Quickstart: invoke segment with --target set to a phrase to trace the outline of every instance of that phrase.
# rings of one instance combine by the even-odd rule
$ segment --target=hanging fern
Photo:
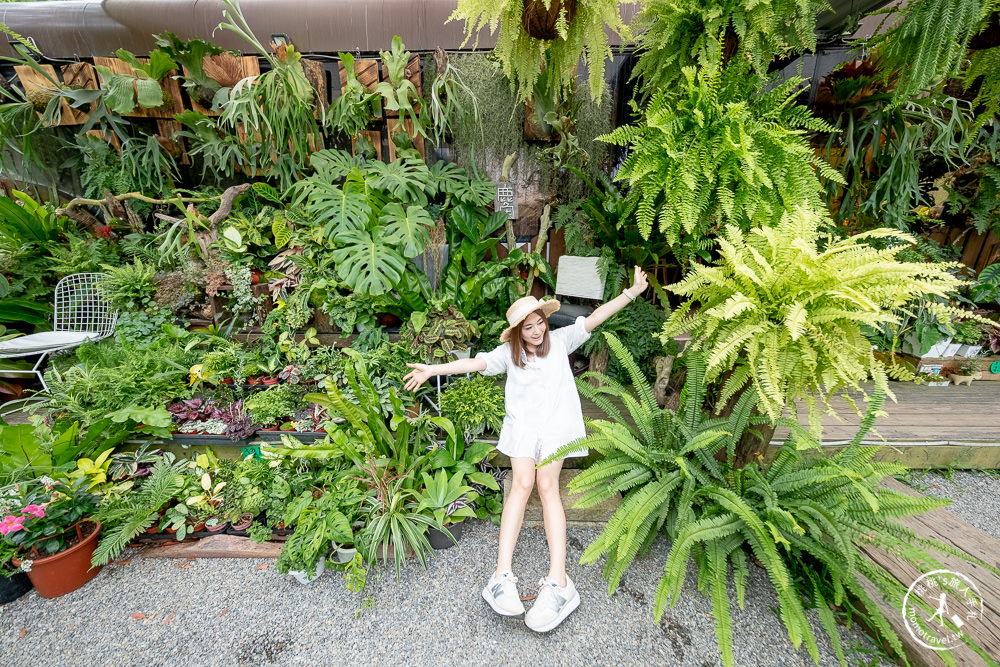
[[[806,130],[832,132],[832,128],[793,101],[801,81],[794,78],[767,90],[749,77],[746,68],[731,68],[715,76],[688,66],[679,85],[657,91],[650,101],[641,125],[620,127],[599,139],[630,149],[617,178],[630,183],[629,203],[637,207],[636,219],[646,239],[656,224],[682,262],[690,261],[699,241],[712,235],[722,224],[731,223],[745,229],[755,225],[766,225],[799,205],[819,210],[821,187],[816,172],[841,183],[842,177],[816,156],[803,136]]]
[[[682,81],[684,67],[696,66],[711,76],[723,66],[723,46],[727,39],[734,45],[738,42],[739,60],[751,63],[753,71],[761,75],[767,74],[769,63],[776,57],[816,50],[815,30],[817,14],[830,9],[827,0],[646,0],[634,23],[640,57],[633,75],[641,79],[643,90],[650,94],[655,90],[672,87]]]
[[[831,605],[845,605],[849,599],[862,602],[855,609],[877,640],[903,659],[903,645],[863,583],[867,578],[887,600],[901,602],[907,588],[879,565],[868,560],[860,548],[880,548],[920,568],[939,564],[935,552],[961,556],[996,573],[1000,570],[937,541],[920,539],[897,519],[946,505],[946,500],[911,496],[878,486],[883,477],[904,472],[903,466],[871,462],[879,448],[859,445],[885,400],[884,385],[874,394],[857,436],[848,447],[832,457],[804,456],[804,451],[820,445],[790,419],[790,446],[783,446],[770,466],[732,467],[732,448],[746,428],[760,419],[752,414],[756,396],[745,393],[727,418],[709,418],[703,411],[706,388],[705,362],[697,355],[690,356],[682,403],[677,411],[657,407],[648,383],[622,343],[608,334],[606,342],[634,382],[634,394],[610,378],[596,374],[607,385],[600,390],[580,381],[577,387],[606,411],[610,420],[590,421],[591,435],[561,448],[550,461],[584,445],[604,456],[570,482],[570,491],[582,495],[574,507],[589,507],[622,494],[621,503],[601,534],[586,548],[580,562],[593,563],[605,556],[604,573],[612,593],[636,557],[648,553],[654,539],[662,533],[671,543],[654,601],[653,616],[658,623],[667,607],[680,599],[691,559],[696,565],[699,589],[711,599],[718,645],[724,665],[734,665],[729,573],[739,606],[743,605],[751,557],[764,568],[776,592],[779,614],[796,649],[804,645],[816,663],[820,658],[816,637],[803,600],[811,601],[842,665],[847,665]],[[631,419],[625,420],[610,395],[620,399]],[[725,450],[727,461],[716,460]],[[798,580],[792,573],[807,573]]]
[[[1000,113],[1000,45],[992,48],[974,52],[971,57],[969,66],[964,73],[963,78],[965,89],[969,90],[981,76],[978,91],[972,106],[981,110],[974,124],[974,129],[981,128],[992,120],[996,122],[997,117]]]
[[[621,36],[623,44],[630,39],[630,32],[620,18],[619,0],[577,0],[571,4],[576,6],[575,16],[568,16],[566,4],[558,0],[537,0],[547,8],[558,2],[560,7],[556,29],[558,34],[552,39],[537,39],[526,33],[522,26],[522,15],[525,3],[521,0],[458,0],[457,7],[447,21],[462,20],[465,24],[465,46],[475,33],[486,27],[497,36],[495,50],[519,102],[524,102],[530,97],[541,72],[542,64],[558,73],[558,87],[566,94],[575,83],[577,66],[582,58],[589,75],[589,87],[592,100],[600,102],[604,82],[604,64],[612,55],[606,32],[607,28]]]
[[[687,299],[669,316],[661,335],[664,341],[689,330],[693,339],[688,349],[706,354],[708,381],[724,378],[720,406],[744,390],[757,394],[760,409],[774,422],[797,399],[804,399],[814,431],[820,427],[820,408],[826,406],[829,395],[849,389],[863,393],[860,383],[871,377],[881,378],[886,370],[875,357],[861,327],[900,323],[906,308],[923,295],[943,298],[926,306],[942,324],[967,314],[947,305],[947,298],[964,282],[948,272],[958,265],[900,262],[895,257],[914,238],[890,229],[877,229],[840,240],[820,239],[818,215],[803,208],[783,216],[778,226],[757,228],[745,233],[733,225],[727,226],[719,242],[720,258],[711,266],[694,266],[682,281],[667,288]],[[897,244],[878,250],[867,243],[883,239]]]
[[[896,11],[905,11],[898,23],[884,32],[879,32],[862,45],[866,48],[876,50],[881,60],[883,73],[887,78],[898,73],[897,85],[893,98],[893,104],[901,104],[923,92],[928,86],[942,78],[957,75],[963,63],[969,41],[980,29],[985,18],[1000,6],[998,0],[915,0],[905,5],[905,10],[900,10],[896,5],[886,11],[887,19],[897,19]]]

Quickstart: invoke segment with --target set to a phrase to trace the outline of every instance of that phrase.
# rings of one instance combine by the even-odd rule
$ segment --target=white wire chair
[[[97,285],[108,274],[98,273],[77,273],[65,277],[58,282],[55,291],[55,302],[53,322],[53,331],[25,335],[0,342],[0,359],[27,357],[38,355],[38,359],[31,369],[18,369],[2,370],[5,375],[35,375],[40,382],[44,391],[48,393],[48,388],[40,369],[47,358],[54,353],[74,348],[88,340],[95,341],[110,336],[114,331],[118,314],[100,295]]]

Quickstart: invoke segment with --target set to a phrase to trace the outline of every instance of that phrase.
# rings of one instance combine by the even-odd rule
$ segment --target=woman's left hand
[[[629,290],[633,297],[638,297],[648,286],[648,280],[646,272],[637,265],[634,268],[634,278],[633,283]]]

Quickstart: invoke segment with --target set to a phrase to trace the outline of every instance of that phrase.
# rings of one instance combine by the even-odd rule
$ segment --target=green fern
[[[970,62],[963,75],[964,88],[969,91],[979,79],[977,95],[973,101],[972,106],[981,110],[974,124],[974,130],[982,127],[1000,115],[1000,45],[992,48],[976,51],[971,55]]]
[[[561,449],[551,460],[586,445],[604,456],[570,482],[570,491],[582,494],[578,506],[592,505],[622,493],[622,502],[601,533],[585,550],[580,562],[592,563],[606,556],[604,572],[613,593],[626,569],[662,533],[672,542],[654,598],[654,619],[659,621],[667,606],[676,604],[683,589],[690,559],[697,565],[699,590],[710,598],[723,665],[735,664],[728,574],[731,570],[738,604],[743,605],[749,556],[764,567],[778,597],[778,612],[794,647],[804,646],[817,664],[820,658],[815,632],[806,615],[806,603],[817,607],[820,627],[829,637],[841,664],[847,665],[837,622],[828,604],[845,606],[849,598],[862,603],[853,607],[880,642],[904,659],[903,645],[862,584],[864,578],[873,583],[886,600],[898,607],[907,588],[864,554],[860,548],[881,548],[918,567],[938,563],[934,552],[957,555],[999,573],[997,569],[938,541],[921,539],[896,519],[940,507],[949,501],[907,495],[878,486],[884,476],[902,471],[902,466],[871,463],[878,449],[858,444],[885,402],[885,386],[878,385],[858,434],[849,446],[831,458],[804,457],[803,451],[819,446],[803,429],[791,429],[790,446],[782,448],[768,468],[755,463],[738,470],[714,457],[760,418],[751,416],[756,395],[745,393],[736,409],[726,418],[709,418],[703,411],[706,387],[705,365],[699,355],[691,355],[681,406],[677,412],[660,409],[650,401],[650,390],[631,356],[618,340],[608,334],[608,346],[637,383],[634,395],[626,391],[621,397],[635,424],[625,421],[614,405],[608,414],[613,421],[591,420],[590,435]],[[596,391],[580,382],[581,394]]]
[[[727,31],[731,31],[730,39],[738,39],[740,62],[749,62],[754,72],[764,76],[773,58],[814,50],[816,18],[819,13],[830,9],[827,0],[742,0],[645,0],[634,23],[640,57],[633,76],[640,79],[644,90],[650,92],[670,88],[681,82],[684,67],[694,66],[711,75],[723,67],[723,47]]]
[[[465,44],[482,29],[488,27],[491,34],[497,34],[495,52],[501,63],[519,102],[525,101],[530,97],[542,70],[542,62],[549,69],[558,73],[557,87],[565,93],[575,85],[577,65],[582,57],[589,74],[589,87],[593,101],[600,101],[604,84],[604,64],[612,55],[606,32],[608,28],[622,37],[623,44],[628,41],[631,33],[621,20],[618,0],[577,0],[576,16],[570,20],[567,16],[565,6],[561,7],[556,39],[547,40],[535,39],[523,31],[522,24],[523,0],[458,0],[457,7],[447,21],[462,20],[465,25]],[[546,7],[560,0],[546,0]]]
[[[773,422],[798,399],[804,400],[814,432],[818,432],[821,412],[832,394],[863,390],[859,384],[870,377],[882,378],[886,370],[875,358],[861,327],[900,324],[906,306],[922,296],[940,296],[944,302],[926,305],[940,322],[947,323],[959,315],[945,300],[964,282],[949,273],[953,265],[898,262],[896,256],[913,238],[884,228],[840,240],[822,239],[818,231],[819,217],[806,209],[784,215],[777,226],[756,228],[746,233],[729,224],[719,241],[720,258],[711,266],[696,266],[670,290],[687,299],[668,318],[661,335],[664,340],[690,330],[693,339],[689,349],[707,355],[707,382],[724,379],[719,406],[746,390],[758,396],[759,407]],[[867,242],[882,240],[898,243],[883,249],[872,247]]]
[[[103,535],[92,558],[92,564],[96,566],[103,565],[116,558],[135,537],[154,524],[158,519],[158,513],[174,496],[182,488],[183,482],[181,474],[169,458],[156,462],[139,491],[118,498],[105,500],[93,518],[103,523]]]
[[[642,125],[621,127],[599,139],[630,149],[617,178],[630,183],[629,202],[636,207],[636,219],[644,237],[648,238],[655,224],[682,262],[691,262],[698,249],[697,241],[712,236],[722,224],[733,223],[742,228],[770,224],[785,212],[800,205],[819,210],[821,186],[816,173],[842,183],[842,177],[816,156],[803,135],[805,131],[832,131],[830,127],[793,102],[801,80],[791,79],[767,91],[750,77],[744,67],[730,67],[723,73],[714,75],[686,67],[679,85],[659,90],[651,97]]]
[[[898,19],[897,23],[886,31],[879,31],[863,44],[864,48],[876,50],[881,61],[881,68],[886,79],[898,73],[896,89],[893,96],[894,104],[901,104],[923,92],[927,87],[945,77],[957,75],[962,65],[970,38],[979,31],[985,18],[1000,6],[997,0],[915,0],[906,4],[904,9],[894,6],[886,11],[885,23],[889,18]],[[900,20],[896,15],[896,11],[904,11]]]

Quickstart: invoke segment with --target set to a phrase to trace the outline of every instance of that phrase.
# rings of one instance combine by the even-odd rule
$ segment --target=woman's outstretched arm
[[[430,365],[426,364],[408,363],[407,367],[414,369],[403,377],[405,382],[404,389],[413,391],[433,376],[478,372],[486,370],[487,364],[485,360],[478,358],[461,359],[447,363]]]
[[[585,329],[589,333],[612,316],[630,303],[645,290],[648,285],[647,275],[639,266],[635,266],[633,285],[627,289],[628,294],[623,293],[600,306],[585,319]]]

